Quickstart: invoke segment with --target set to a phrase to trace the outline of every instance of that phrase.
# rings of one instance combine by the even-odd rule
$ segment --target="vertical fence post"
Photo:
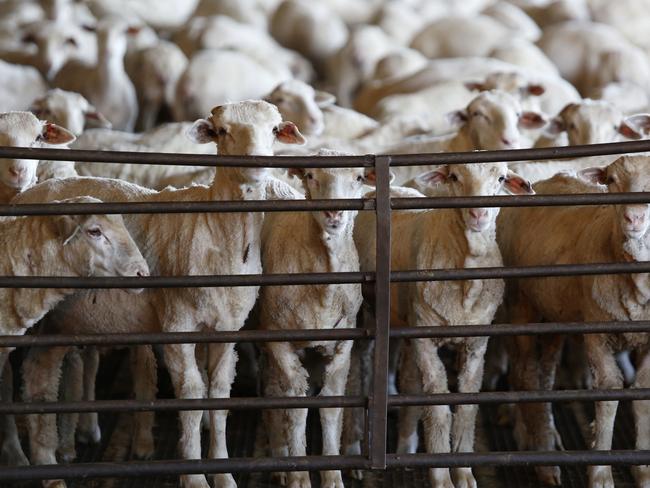
[[[376,250],[375,313],[375,332],[373,366],[373,381],[369,407],[369,440],[371,468],[376,469],[386,469],[387,409],[388,392],[387,387],[389,346],[390,299],[391,226],[390,189],[390,156],[375,156],[376,184]]]

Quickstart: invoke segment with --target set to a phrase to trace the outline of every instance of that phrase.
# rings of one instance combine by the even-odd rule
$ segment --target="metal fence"
[[[391,198],[389,193],[390,167],[430,164],[469,164],[485,162],[540,160],[629,153],[650,151],[650,141],[631,142],[555,148],[434,154],[430,155],[305,157],[224,157],[178,154],[81,151],[0,147],[0,158],[12,158],[176,165],[258,167],[375,167],[377,178],[376,197],[369,199],[269,201],[241,201],[0,205],[0,216],[84,214],[106,214],[342,210],[375,211],[377,220],[376,272],[302,274],[220,275],[131,278],[14,277],[0,275],[0,288],[140,288],[219,287],[353,283],[374,284],[376,297],[374,329],[263,331],[81,335],[0,336],[0,347],[80,345],[116,346],[149,344],[331,340],[374,340],[373,382],[369,396],[176,399],[161,399],[151,402],[127,400],[0,404],[0,414],[94,412],[177,411],[181,410],[363,407],[367,411],[366,448],[364,455],[245,458],[78,464],[17,467],[0,467],[1,481],[97,477],[122,477],[203,473],[343,469],[383,469],[401,467],[420,467],[572,465],[650,464],[650,451],[570,451],[419,454],[399,455],[387,453],[387,408],[421,405],[491,404],[546,401],[627,400],[650,399],[650,389],[480,392],[421,395],[388,395],[387,386],[389,338],[500,336],[544,334],[582,334],[612,332],[650,332],[650,321],[619,322],[468,325],[390,329],[390,282],[434,281],[634,273],[650,273],[650,262],[553,265],[548,266],[390,271],[391,210],[438,208],[591,205],[650,202],[650,193],[508,196],[480,197]]]

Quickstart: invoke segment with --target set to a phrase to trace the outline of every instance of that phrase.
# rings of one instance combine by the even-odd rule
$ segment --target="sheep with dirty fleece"
[[[52,317],[60,331],[68,333],[95,333],[160,330],[164,331],[235,330],[241,328],[256,300],[258,287],[236,288],[162,289],[148,290],[137,296],[105,291],[81,294]],[[178,214],[130,215],[124,220],[157,275],[194,275],[215,272],[222,274],[261,274],[260,241],[263,213],[211,213],[186,215]],[[48,181],[21,195],[17,202],[42,202],[84,192],[112,201],[194,201],[253,200],[282,197],[281,186],[271,175],[268,169],[219,167],[211,186],[195,186],[181,190],[169,189],[157,192],[118,180],[94,178],[78,178]],[[283,121],[275,106],[262,101],[246,101],[215,107],[208,119],[199,119],[188,134],[198,143],[216,143],[221,155],[272,155],[275,140],[291,144],[304,143],[303,137],[292,122]],[[211,344],[209,348],[208,383],[206,388],[196,362],[193,344],[165,345],[165,360],[178,398],[221,397],[229,396],[237,359],[233,344]],[[180,412],[181,433],[179,444],[180,456],[185,459],[201,458],[200,427],[202,412]],[[227,411],[211,411],[210,415],[211,459],[228,457],[225,435]],[[185,488],[208,488],[204,474],[181,475],[181,485]],[[39,446],[38,459],[54,460],[55,442]],[[231,473],[214,475],[216,487],[235,487]],[[46,376],[58,373],[46,363],[33,374]],[[57,439],[55,433],[46,434],[37,430],[29,434],[35,438]],[[138,453],[142,458],[152,454],[147,451]],[[145,447],[153,450],[153,442],[148,442]]]

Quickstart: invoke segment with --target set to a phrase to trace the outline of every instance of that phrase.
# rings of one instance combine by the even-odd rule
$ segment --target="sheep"
[[[632,43],[642,48],[648,53],[650,50],[650,38],[647,32],[645,21],[650,10],[650,5],[647,0],[621,0],[614,5],[604,1],[599,0],[597,1],[591,0],[589,5],[593,20],[597,22],[608,24],[615,28]]]
[[[325,64],[326,60],[340,49],[348,39],[348,30],[342,19],[325,4],[300,0],[283,0],[272,15],[270,22],[269,31],[278,42],[288,48],[293,49],[304,55],[313,63],[316,70],[322,73],[326,71]]]
[[[158,40],[154,45],[143,48],[127,55],[125,65],[126,71],[132,80],[137,94],[139,109],[136,130],[147,130],[153,128],[160,113],[165,107],[170,109],[173,105],[176,86],[178,80],[187,67],[189,61],[179,47],[168,41]]]
[[[359,271],[359,261],[352,234],[356,212],[330,211],[316,211],[296,213],[276,213],[265,218],[262,240],[263,244],[262,262],[265,273],[324,272],[340,272]],[[342,328],[355,327],[357,314],[362,301],[360,284],[343,285],[266,287],[260,291],[260,323],[267,329]],[[300,358],[305,350],[315,348],[321,354],[324,367],[320,395],[344,395],[350,364],[352,341],[323,341],[295,344],[284,342],[267,343],[264,348],[266,358],[264,372],[266,396],[303,396],[307,394],[311,374]],[[363,169],[301,169],[288,171],[301,179],[307,199],[360,198],[366,178]],[[300,456],[306,454],[306,409],[265,411],[271,454],[275,456]],[[340,453],[343,412],[340,408],[320,409],[321,422],[323,433],[323,455],[336,455]],[[340,470],[321,471],[321,485],[331,487],[343,487]],[[288,486],[309,486],[309,474],[304,471],[287,473],[286,480]],[[322,151],[318,155],[336,155],[336,152]]]
[[[391,243],[391,269],[395,270],[502,266],[502,262],[495,234],[495,222],[499,209],[474,208],[395,212],[392,216],[392,234],[401,236]],[[503,297],[504,285],[503,280],[472,280],[460,284],[449,282],[421,282],[410,284],[393,284],[391,291],[391,326],[417,326],[479,324],[490,324]],[[438,355],[438,348],[444,345],[456,345],[459,350],[459,392],[476,392],[480,388],[487,337],[455,339],[410,339],[402,352],[399,370],[400,390],[405,393],[441,393],[447,391],[447,375]],[[449,193],[456,196],[494,195],[503,189],[516,194],[532,193],[529,183],[509,170],[504,162],[466,165],[443,165],[429,172],[427,178],[434,182],[448,186]],[[426,448],[428,453],[455,452],[469,452],[473,450],[474,428],[477,406],[457,406],[452,418],[449,405],[423,408]],[[362,213],[357,218],[354,235],[360,259],[361,271],[372,271],[375,264],[375,222],[373,216]],[[414,453],[417,446],[417,425],[421,409],[409,407],[400,412],[398,453]],[[448,469],[437,468],[430,471],[431,486],[453,488]],[[470,468],[455,468],[456,486],[477,486]]]
[[[515,38],[496,45],[489,51],[488,56],[492,58],[504,61],[520,67],[526,70],[542,73],[548,76],[560,77],[558,69],[555,65],[541,49],[529,41],[519,38]]]
[[[113,331],[194,331],[204,327],[216,330],[236,330],[240,328],[255,303],[258,287],[239,288],[208,288],[173,290],[162,289],[150,290],[136,296],[117,295],[112,290],[82,295],[52,319],[64,332],[102,333]],[[207,270],[227,274],[261,274],[260,237],[263,215],[256,213],[213,213],[186,215],[172,214],[134,215],[125,217],[125,222],[156,274],[203,274]],[[101,195],[112,201],[198,201],[260,199],[273,196],[276,185],[265,168],[218,168],[212,186],[195,186],[181,190],[169,189],[158,192],[119,180],[92,178],[75,178],[45,182],[20,195],[15,203],[45,201],[79,193]],[[288,143],[304,143],[304,139],[293,123],[282,120],[276,108],[264,101],[246,101],[214,107],[209,119],[199,119],[187,134],[198,143],[216,142],[220,155],[270,155],[275,139]],[[193,344],[165,346],[165,360],[178,398],[202,398],[206,389],[196,363]],[[209,383],[207,391],[211,397],[228,397],[234,376],[236,359],[233,344],[211,344],[209,358]],[[185,459],[201,458],[200,423],[202,412],[180,412],[181,434],[179,444],[180,456]],[[210,411],[211,444],[210,458],[227,458],[225,435],[227,411]],[[48,445],[40,445],[38,451],[32,453],[37,461],[55,462],[56,435],[31,430],[30,436],[48,440]],[[181,485],[185,488],[208,488],[204,474],[181,476]],[[235,487],[232,474],[215,474],[215,486]],[[33,373],[44,381],[56,371],[44,362],[41,369]]]
[[[44,95],[48,89],[47,85],[37,69],[30,66],[26,66],[8,63],[0,59],[0,79],[2,79],[0,86],[0,113],[15,111],[27,110],[33,100]]]
[[[187,139],[186,134],[193,124],[184,122],[164,124],[143,133],[137,134],[101,129],[92,129],[85,132],[70,146],[74,149],[107,150],[146,152],[216,154],[215,147],[208,145],[198,146]],[[132,182],[148,188],[161,189],[172,182],[169,178],[186,177],[187,172],[196,171],[200,167],[188,166],[156,165],[123,164],[113,163],[99,164],[76,162],[76,170],[80,176],[92,176],[116,178]],[[207,178],[204,184],[208,184],[212,181],[213,169],[207,169]]]
[[[52,123],[40,120],[33,114],[29,112],[9,112],[0,114],[0,146],[27,147],[42,147],[46,145],[62,145],[67,144],[75,140],[75,136],[64,128]],[[22,192],[36,183],[39,161],[24,159],[3,159],[0,163],[0,201],[6,203],[18,193]]]
[[[509,2],[503,1],[498,1],[484,9],[480,14],[486,15],[494,19],[503,25],[511,31],[515,40],[526,40],[534,43],[541,36],[542,32],[538,25],[521,8]]]
[[[278,64],[286,67],[294,77],[304,81],[311,81],[315,76],[314,70],[309,61],[295,51],[283,47],[266,32],[222,15],[208,17],[195,17],[181,30],[174,34],[174,40],[187,56],[191,57],[194,53],[202,49],[227,49],[242,52],[264,66],[268,66],[274,71]]]
[[[650,105],[650,94],[640,86],[631,82],[612,82],[599,87],[590,92],[590,98],[604,100],[611,103],[624,113],[629,114],[637,113],[646,110]]]
[[[590,6],[587,0],[553,0],[541,2],[529,2],[518,0],[517,2],[524,10],[538,25],[544,29],[551,25],[567,21],[589,21],[591,18]]]
[[[45,216],[8,219],[0,221],[0,234],[5,252],[0,262],[2,275],[31,276],[146,276],[150,273],[147,264],[127,230],[121,216],[97,215],[80,216]],[[0,290],[2,297],[2,335],[23,335],[60,302],[77,290],[71,289],[5,289]],[[5,435],[2,446],[3,457],[13,463],[27,464],[19,442],[12,415],[2,420]],[[0,369],[4,372],[2,401],[11,402],[12,379],[10,369],[5,368],[11,348],[4,348],[0,353]],[[64,199],[61,203],[101,203],[96,198],[84,197]],[[33,385],[26,385],[26,390],[30,389]]]
[[[193,15],[189,22],[190,23],[198,17],[216,16],[217,15],[226,16],[242,23],[248,24],[266,32],[270,15],[280,1],[276,0],[202,0]]]
[[[379,123],[371,118],[352,110],[341,107],[335,105],[336,97],[326,92],[320,91],[299,80],[288,80],[280,84],[263,99],[277,106],[284,119],[295,121],[302,134],[345,139],[355,139],[379,127]]]
[[[628,41],[617,31],[608,25],[589,22],[564,22],[547,28],[539,42],[540,47],[559,69],[562,76],[575,85],[581,93],[586,94],[591,90],[613,81],[626,81],[633,82],[648,90],[650,86],[650,62],[645,52]]]
[[[552,147],[560,145],[584,145],[605,143],[628,139],[640,139],[650,132],[650,114],[638,114],[626,117],[615,107],[607,102],[585,99],[580,102],[567,105],[545,128],[545,132],[536,143],[535,147]],[[588,168],[596,164],[603,164],[603,161],[613,161],[617,156],[600,156],[592,158],[584,158],[553,161],[539,161],[517,162],[510,164],[510,168],[534,182],[548,178],[561,171],[571,171]],[[562,137],[566,136],[566,144]]]
[[[131,131],[134,127],[138,111],[138,104],[135,89],[124,68],[124,58],[127,42],[127,23],[117,18],[106,18],[101,21],[97,28],[98,57],[96,66],[74,61],[70,61],[64,65],[53,79],[53,86],[82,94],[109,120],[116,129]]]
[[[414,8],[407,3],[402,1],[392,1],[382,5],[375,14],[372,23],[382,28],[386,34],[392,38],[401,46],[407,46],[411,41],[414,36],[422,27],[425,20],[418,14]]]
[[[138,19],[155,29],[168,30],[176,30],[187,22],[197,7],[199,0],[140,0],[136,1],[130,0],[88,0],[86,3],[90,9],[98,18],[113,15],[131,19]]]
[[[499,241],[506,266],[522,266],[567,263],[594,263],[648,260],[648,204],[619,204],[612,206],[600,206],[515,209],[504,211],[498,223]],[[546,320],[564,322],[645,320],[648,316],[648,290],[646,274],[630,275],[573,276],[562,278],[540,278],[532,280],[513,280],[509,283],[507,308],[512,322],[531,323],[542,317]],[[648,155],[621,156],[607,167],[585,169],[576,177],[563,173],[535,184],[535,191],[540,194],[647,191],[650,186],[647,170]],[[623,388],[623,381],[613,353],[626,349],[638,350],[639,368],[633,388],[647,388],[647,336],[643,334],[600,334],[583,336],[586,357],[593,376],[593,387],[599,389]],[[512,361],[511,382],[515,389],[553,389],[554,373],[563,340],[558,337],[548,337],[543,340],[529,336],[516,338],[510,351]],[[543,404],[521,404],[517,407],[525,417],[525,425],[518,421],[516,432],[520,447],[548,451],[554,449],[556,444],[551,407]],[[617,402],[596,402],[592,449],[610,450]],[[648,419],[647,402],[632,402],[637,433],[636,449],[646,449],[648,445],[647,426]],[[610,466],[589,466],[589,486],[614,488]],[[538,467],[537,471],[540,478],[548,484],[560,485],[559,467]],[[636,467],[637,486],[646,486],[650,475],[647,465]]]
[[[383,57],[376,63],[374,72],[368,84],[379,83],[391,79],[395,79],[413,74],[425,67],[428,61],[420,52],[410,48],[402,48]]]
[[[285,66],[277,64],[274,70],[267,69],[255,59],[242,52],[223,49],[207,49],[198,52],[191,58],[187,68],[177,83],[175,100],[172,110],[175,121],[191,120],[200,117],[204,106],[212,106],[232,100],[242,100],[250,98],[261,98],[281,82],[292,78],[291,71]],[[213,83],[214,72],[221,73],[220,83]],[[228,67],[227,71],[222,69]]]
[[[454,112],[451,117],[460,127],[457,132],[441,136],[413,136],[383,150],[383,154],[402,154],[446,152],[458,152],[476,150],[516,149],[520,147],[521,129],[533,129],[541,127],[546,124],[545,118],[537,112],[522,111],[519,101],[508,93],[497,90],[481,92],[469,103],[465,109]],[[396,185],[408,180],[417,174],[426,171],[427,167],[416,166],[395,169]]]

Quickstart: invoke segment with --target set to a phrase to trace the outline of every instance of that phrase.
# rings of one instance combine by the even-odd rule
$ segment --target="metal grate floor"
[[[78,462],[128,461],[131,424],[131,414],[101,414],[102,441],[96,445],[77,445]],[[228,427],[228,442],[230,455],[234,457],[265,456],[264,436],[261,430],[260,415],[255,412],[231,412]],[[557,427],[566,450],[587,449],[593,408],[590,404],[568,403],[555,405],[554,410]],[[498,407],[487,406],[481,409],[477,423],[476,451],[496,451],[517,450],[510,426],[500,426]],[[127,351],[115,351],[102,360],[97,384],[103,386],[97,393],[98,399],[126,398],[130,395]],[[495,468],[486,467],[473,470],[481,488],[538,488],[544,486],[537,482],[533,467]],[[351,488],[429,487],[426,469],[410,470],[391,470],[384,472],[367,472],[362,482],[345,477],[345,486]],[[176,478],[155,477],[123,479],[71,480],[68,484],[70,488],[169,488],[178,486]],[[176,415],[172,413],[159,413],[156,418],[156,459],[175,459],[178,434]],[[619,409],[614,436],[614,449],[633,449],[634,427],[630,405],[622,403]],[[278,486],[270,481],[270,474],[242,473],[234,476],[240,488],[264,488]],[[582,467],[567,467],[562,469],[563,488],[578,488],[587,486],[586,470]],[[310,452],[320,452],[320,431],[318,417],[315,411],[309,415],[308,448]],[[616,487],[621,488],[632,488],[634,484],[630,470],[624,467],[614,468]],[[396,411],[389,414],[389,452],[394,452],[396,441]],[[167,373],[160,370],[160,397],[170,397],[171,388]],[[41,486],[39,482],[6,485],[0,483],[0,487],[36,488]],[[252,395],[250,388],[235,389],[234,395]],[[312,472],[312,486],[319,487],[319,475]]]

